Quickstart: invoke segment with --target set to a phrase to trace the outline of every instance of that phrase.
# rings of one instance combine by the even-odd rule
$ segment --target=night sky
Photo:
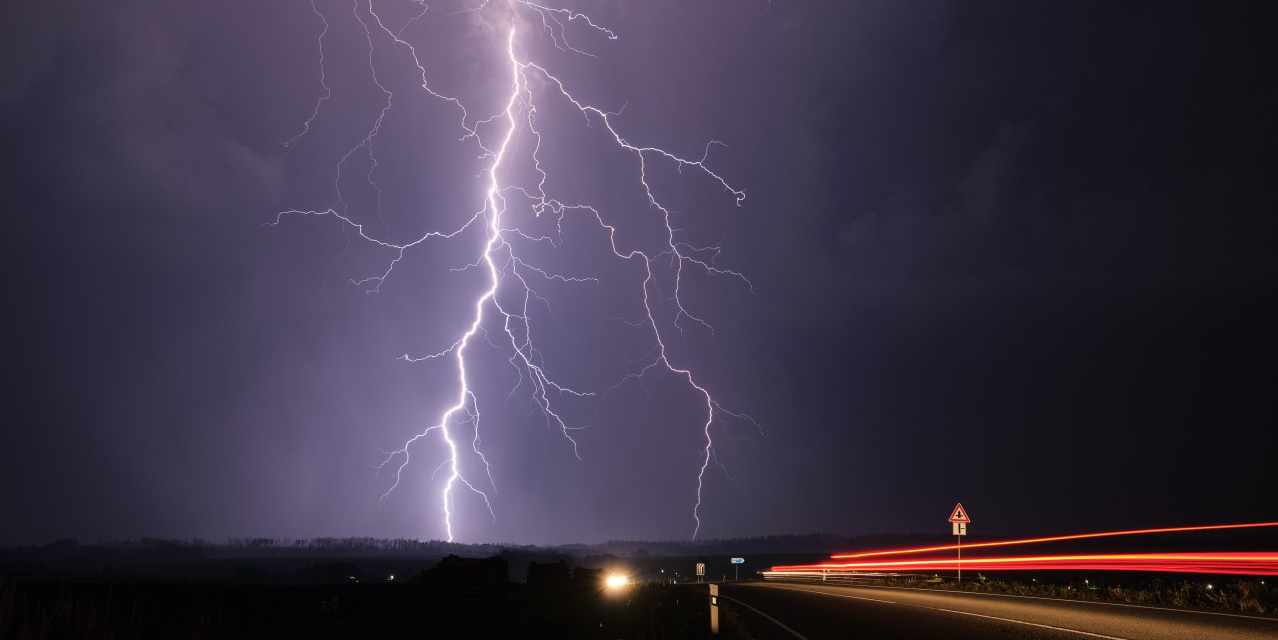
[[[705,173],[649,158],[648,174],[683,242],[721,248],[714,264],[751,280],[687,270],[680,291],[686,310],[715,328],[677,317],[667,299],[659,313],[673,363],[688,368],[724,408],[754,417],[712,424],[717,458],[706,472],[700,538],[789,533],[946,532],[949,509],[962,500],[978,533],[1041,533],[1272,520],[1278,512],[1274,436],[1278,375],[1278,206],[1278,59],[1273,2],[823,2],[812,0],[586,0],[568,5],[615,32],[616,41],[573,20],[566,36],[597,59],[558,49],[526,10],[518,50],[556,74],[578,97],[609,111],[627,141],[699,160],[713,139],[705,164],[748,196],[741,206]],[[360,536],[443,538],[439,440],[423,439],[395,492],[381,501],[393,478],[373,466],[433,423],[458,393],[453,360],[402,361],[447,349],[469,322],[483,269],[456,271],[479,256],[482,230],[410,251],[376,294],[349,282],[382,273],[396,254],[363,242],[335,217],[276,214],[333,207],[340,186],[351,218],[391,243],[457,227],[483,206],[488,176],[454,106],[425,94],[406,51],[374,29],[374,68],[395,100],[373,145],[376,167],[358,150],[336,179],[336,166],[369,130],[386,100],[369,72],[368,42],[349,0],[316,0],[330,27],[323,40],[328,97],[295,146],[321,95],[319,19],[306,1],[51,3],[17,0],[0,5],[0,193],[4,207],[4,415],[0,429],[0,544],[77,539]],[[492,479],[464,460],[492,501],[495,521],[474,492],[456,491],[454,530],[457,540],[545,543],[691,538],[705,403],[677,376],[656,371],[607,394],[561,404],[580,452],[535,410],[493,316],[469,351]],[[536,280],[530,314],[544,368],[572,389],[601,393],[651,360],[652,336],[628,324],[641,310],[643,264],[611,258],[598,223],[567,215],[560,248],[528,242],[521,255],[547,272],[597,281]],[[638,185],[637,163],[539,83],[535,88],[548,192],[603,210],[626,247],[654,247],[661,219]],[[414,2],[376,0],[374,7],[415,45],[434,89],[466,103],[472,120],[500,112],[511,90],[502,7],[453,16],[465,3],[441,1],[410,25]],[[528,229],[547,230],[548,218],[523,217]],[[516,144],[525,161],[533,140],[525,134]],[[506,177],[528,185],[527,167]],[[652,295],[673,296],[667,279]]]

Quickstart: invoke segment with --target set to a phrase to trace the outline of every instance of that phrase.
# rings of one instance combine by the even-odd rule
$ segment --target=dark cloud
[[[629,138],[697,157],[712,138],[711,164],[750,194],[741,209],[685,175],[656,173],[689,240],[723,246],[720,264],[750,276],[757,296],[727,279],[689,278],[690,306],[716,326],[673,346],[731,407],[755,414],[771,436],[724,443],[721,459],[740,484],[711,475],[705,532],[723,536],[808,530],[899,530],[928,528],[959,498],[992,529],[1049,530],[1067,510],[1077,525],[1180,523],[1268,517],[1245,488],[1265,486],[1263,436],[1278,344],[1270,334],[1278,266],[1272,256],[1276,65],[1267,4],[773,2],[750,7],[730,2],[599,3],[590,9],[622,37],[590,43],[600,61],[543,53],[580,79],[588,99],[625,111],[616,120]],[[346,4],[319,3],[331,20],[328,79],[335,92],[300,145],[286,151],[319,97],[318,19],[306,4],[129,2],[70,9],[20,2],[0,8],[0,178],[10,246],[4,253],[7,407],[0,461],[5,543],[69,536],[440,535],[427,462],[392,502],[377,502],[386,480],[369,467],[449,398],[448,372],[397,363],[395,356],[437,349],[439,332],[463,324],[466,246],[414,253],[381,295],[347,285],[388,258],[352,244],[331,219],[290,219],[278,228],[260,227],[282,208],[332,205],[335,161],[362,136],[382,99],[364,71],[366,42]],[[688,535],[688,471],[696,462],[694,403],[674,380],[655,378],[579,411],[587,454],[581,464],[519,404],[494,407],[489,440],[500,493],[498,524],[467,524],[466,537],[538,541]],[[400,240],[473,211],[474,197],[457,190],[479,171],[455,133],[451,108],[419,95],[412,72],[383,76],[399,99],[379,148],[384,212],[372,215],[376,195],[356,181],[341,183],[356,212]],[[588,247],[589,225],[569,226],[581,243],[541,257],[557,269],[590,262],[610,284],[593,290],[549,287],[548,364],[577,384],[615,379],[643,342],[597,317],[633,314],[625,266],[603,267]],[[652,233],[625,158],[607,155],[589,130],[547,108],[543,123],[566,133],[547,154],[566,194],[613,205],[637,244]],[[431,14],[413,25],[435,80],[490,113],[503,86],[486,31]],[[510,371],[496,352],[480,355],[494,372]],[[384,68],[402,68],[406,59],[381,48]],[[509,389],[508,373],[492,373],[493,390]]]

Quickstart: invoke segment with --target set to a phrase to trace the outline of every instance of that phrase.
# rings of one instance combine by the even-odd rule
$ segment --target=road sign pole
[[[956,562],[957,576],[956,584],[961,584],[961,544],[962,536],[966,535],[966,526],[971,520],[960,502],[952,512],[949,520],[952,524],[952,533],[956,538],[956,552],[957,558]]]

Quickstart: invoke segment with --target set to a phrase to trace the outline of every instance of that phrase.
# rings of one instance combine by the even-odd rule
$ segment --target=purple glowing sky
[[[553,235],[556,246],[504,233],[523,263],[502,262],[508,285],[521,264],[537,295],[528,306],[538,365],[564,387],[600,394],[653,360],[654,332],[642,325],[646,289],[674,368],[687,367],[722,407],[755,417],[713,422],[716,457],[704,477],[701,538],[816,531],[934,530],[957,499],[983,528],[1011,532],[1054,531],[1064,511],[1078,529],[1266,519],[1271,508],[1225,487],[1265,487],[1265,434],[1278,345],[1270,330],[1278,274],[1271,243],[1275,88],[1268,8],[1052,4],[661,0],[572,3],[618,39],[574,20],[565,36],[594,57],[558,49],[533,12],[521,9],[515,57],[541,65],[581,101],[616,112],[609,122],[628,142],[700,161],[715,174],[646,155],[648,182],[678,234],[691,256],[750,279],[685,267],[678,295],[691,319],[678,313],[670,261],[652,260],[658,276],[645,288],[645,261],[618,259],[593,215],[534,216],[527,197],[511,203],[508,220],[527,236]],[[373,22],[371,75],[366,3],[321,0],[325,85],[320,78],[320,21],[307,2],[182,4],[136,0],[73,10],[27,4],[0,9],[0,120],[10,248],[5,252],[7,411],[0,454],[0,543],[155,536],[444,536],[440,442],[424,438],[392,494],[384,455],[433,424],[458,396],[455,360],[402,361],[445,350],[469,327],[490,274],[480,264],[484,225],[408,250],[376,293],[366,293],[399,253],[364,241],[336,217],[278,213],[338,209],[370,235],[394,244],[461,227],[485,205],[492,161],[462,129],[457,105],[423,92],[414,59]],[[466,477],[488,494],[495,520],[474,492],[454,492],[457,540],[540,542],[689,537],[704,446],[705,397],[680,374],[655,370],[597,397],[565,397],[556,407],[574,441],[529,402],[531,388],[493,307],[466,355],[492,481],[468,452]],[[532,72],[518,115],[534,104],[547,197],[596,207],[623,250],[659,254],[669,232],[639,179],[637,157],[564,100],[544,73]],[[505,2],[462,16],[463,3],[419,4],[379,0],[376,13],[413,45],[433,89],[466,105],[469,124],[504,112],[512,91]],[[536,187],[535,135],[524,125],[513,135],[499,184]],[[500,146],[510,121],[499,118],[477,128],[484,147]],[[394,96],[369,155],[360,144],[386,104]],[[521,305],[522,286],[497,291],[504,308]],[[716,177],[749,194],[740,205]]]

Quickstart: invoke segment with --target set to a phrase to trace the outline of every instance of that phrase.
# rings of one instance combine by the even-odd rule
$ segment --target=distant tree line
[[[106,541],[84,544],[75,539],[60,539],[44,545],[0,547],[0,566],[17,562],[53,564],[71,564],[83,562],[108,563],[114,559],[169,561],[233,557],[294,557],[313,556],[352,557],[369,556],[441,558],[450,555],[465,557],[542,557],[553,556],[602,559],[606,557],[691,556],[757,553],[818,553],[934,542],[945,537],[922,535],[879,535],[847,536],[827,534],[780,535],[697,541],[660,541],[614,540],[592,544],[541,545],[483,543],[473,544],[400,538],[351,537],[285,538],[261,537],[248,538],[234,537],[220,543],[198,538],[187,540],[144,537],[136,540]]]

